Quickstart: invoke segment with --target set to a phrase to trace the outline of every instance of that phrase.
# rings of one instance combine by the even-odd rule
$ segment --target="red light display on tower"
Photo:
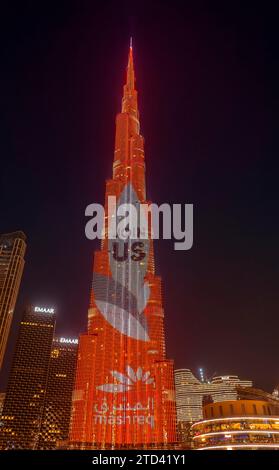
[[[140,203],[146,203],[144,141],[140,133],[139,117],[134,69],[132,44],[130,44],[126,81],[122,101],[122,109],[116,118],[116,132],[113,171],[113,177],[106,182],[104,237],[99,251],[94,254],[93,279],[88,317],[88,332],[80,336],[76,379],[73,402],[70,438],[70,447],[85,448],[130,448],[158,448],[170,445],[176,441],[176,418],[173,367],[172,361],[165,358],[164,311],[162,305],[161,278],[155,275],[153,244],[150,234],[144,238],[139,230],[135,238],[109,238],[109,219],[117,216],[108,212],[108,196],[116,197],[117,204],[132,204],[138,212]]]

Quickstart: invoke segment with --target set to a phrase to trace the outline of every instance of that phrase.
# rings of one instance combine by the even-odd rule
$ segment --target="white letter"
[[[85,227],[85,232],[87,239],[92,240],[96,238],[100,238],[99,239],[103,238],[102,227],[103,229],[104,213],[104,209],[102,205],[93,203],[87,206],[85,211],[85,215],[88,216],[93,216],[94,213],[96,213],[92,219],[88,221]],[[96,225],[96,230],[95,228]]]
[[[175,239],[178,240],[184,239],[184,241],[174,243],[175,250],[188,250],[192,248],[193,242],[193,204],[185,204],[185,231],[183,232],[181,227],[182,223],[181,218],[181,204],[173,204],[173,234]]]
[[[148,225],[149,214],[151,214],[151,239],[159,239],[160,235],[159,225],[159,216],[161,212],[163,215],[163,239],[171,239],[171,208],[169,204],[165,203],[159,206],[155,203],[149,204],[140,204],[140,224],[141,232],[144,234],[148,233]]]

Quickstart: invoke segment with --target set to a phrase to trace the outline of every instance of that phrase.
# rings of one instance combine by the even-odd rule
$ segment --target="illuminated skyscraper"
[[[126,241],[119,238],[108,237],[108,228],[113,219],[119,222],[116,212],[108,214],[108,196],[115,196],[117,209],[123,203],[131,203],[138,214],[140,203],[146,203],[144,145],[144,140],[140,133],[139,117],[133,60],[132,44],[129,51],[127,72],[121,111],[116,118],[116,132],[113,171],[113,177],[106,182],[104,238],[100,250],[94,254],[93,280],[88,318],[88,332],[80,337],[76,382],[73,403],[70,448],[165,447],[176,440],[176,422],[173,362],[166,359],[164,324],[164,311],[162,305],[161,278],[155,275],[153,246],[149,231],[146,238],[137,230],[133,238],[129,236]]]
[[[26,249],[26,237],[22,231],[0,235],[0,370],[2,365],[7,344],[10,329],[17,298],[22,275],[25,261],[24,262],[24,257]]]
[[[176,402],[178,423],[183,422],[194,422],[203,418],[203,401],[211,401],[215,402],[227,400],[236,400],[238,395],[237,388],[240,387],[252,387],[252,381],[248,380],[240,380],[238,376],[233,375],[219,376],[213,377],[210,382],[203,382],[197,379],[189,369],[179,369],[175,371]]]
[[[198,380],[189,369],[179,369],[174,371],[175,379],[176,398],[177,418],[179,440],[189,445],[189,433],[191,424],[203,418],[203,405],[210,403],[228,400],[236,400],[239,396],[241,390],[252,390],[252,382],[248,380],[240,380],[238,376],[232,375],[213,377],[211,381]]]
[[[51,352],[46,391],[38,449],[55,449],[58,442],[68,439],[71,412],[72,396],[76,367],[78,344],[78,340],[65,338],[54,338]]]
[[[55,324],[55,316],[54,309],[37,307],[33,308],[30,305],[25,311],[21,322],[8,384],[1,418],[2,424],[0,428],[0,449],[35,449],[37,448],[45,397],[49,364]]]

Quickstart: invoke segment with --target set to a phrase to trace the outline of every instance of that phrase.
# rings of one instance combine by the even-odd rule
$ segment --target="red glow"
[[[142,264],[138,260],[128,259],[124,268],[123,261],[112,259],[111,248],[107,237],[108,219],[106,219],[106,237],[102,243],[101,249],[94,254],[94,278],[88,315],[88,333],[80,337],[77,372],[73,404],[70,444],[81,447],[94,446],[101,448],[118,446],[153,447],[165,446],[176,441],[176,419],[174,390],[173,363],[165,357],[164,311],[162,307],[161,278],[155,275],[153,246],[151,238],[148,242],[148,249],[142,248]],[[117,115],[116,122],[115,154],[113,168],[113,178],[106,182],[106,206],[108,196],[114,195],[119,199],[128,184],[140,202],[146,202],[145,183],[144,141],[140,133],[140,129],[132,47],[130,47],[127,71],[127,76],[122,103],[122,112]],[[125,296],[128,292],[132,300],[137,297],[141,287],[145,289],[147,301],[142,311],[136,313],[124,308]],[[123,297],[123,305],[117,304],[117,294]],[[101,301],[102,289],[107,293],[106,301]],[[142,287],[138,278],[145,268]],[[123,282],[122,273],[127,277],[127,285]],[[116,300],[114,305],[109,297]],[[114,286],[110,294],[110,286]]]

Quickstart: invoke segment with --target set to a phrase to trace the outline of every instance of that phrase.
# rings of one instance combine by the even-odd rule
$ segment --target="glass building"
[[[2,365],[4,357],[8,339],[13,316],[20,285],[25,262],[24,257],[26,249],[26,237],[23,232],[19,231],[0,235],[0,370]]]
[[[52,346],[55,323],[55,313],[53,308],[35,307],[30,306],[25,309],[20,326],[14,355],[3,407],[0,430],[0,449],[36,449],[38,445],[39,434],[42,420],[42,414],[44,406],[51,350]]]
[[[248,380],[241,380],[237,375],[226,375],[213,377],[211,381],[204,381],[202,382],[195,377],[191,370],[187,369],[177,369],[175,372],[175,386],[176,394],[177,416],[178,422],[187,422],[191,423],[203,419],[203,407],[204,401],[208,400],[213,402],[236,399],[238,395],[238,387],[252,387],[252,381]]]
[[[52,345],[45,398],[39,438],[38,449],[55,449],[60,442],[68,439],[71,411],[72,397],[76,368],[78,344],[78,339],[62,338],[55,338]]]

